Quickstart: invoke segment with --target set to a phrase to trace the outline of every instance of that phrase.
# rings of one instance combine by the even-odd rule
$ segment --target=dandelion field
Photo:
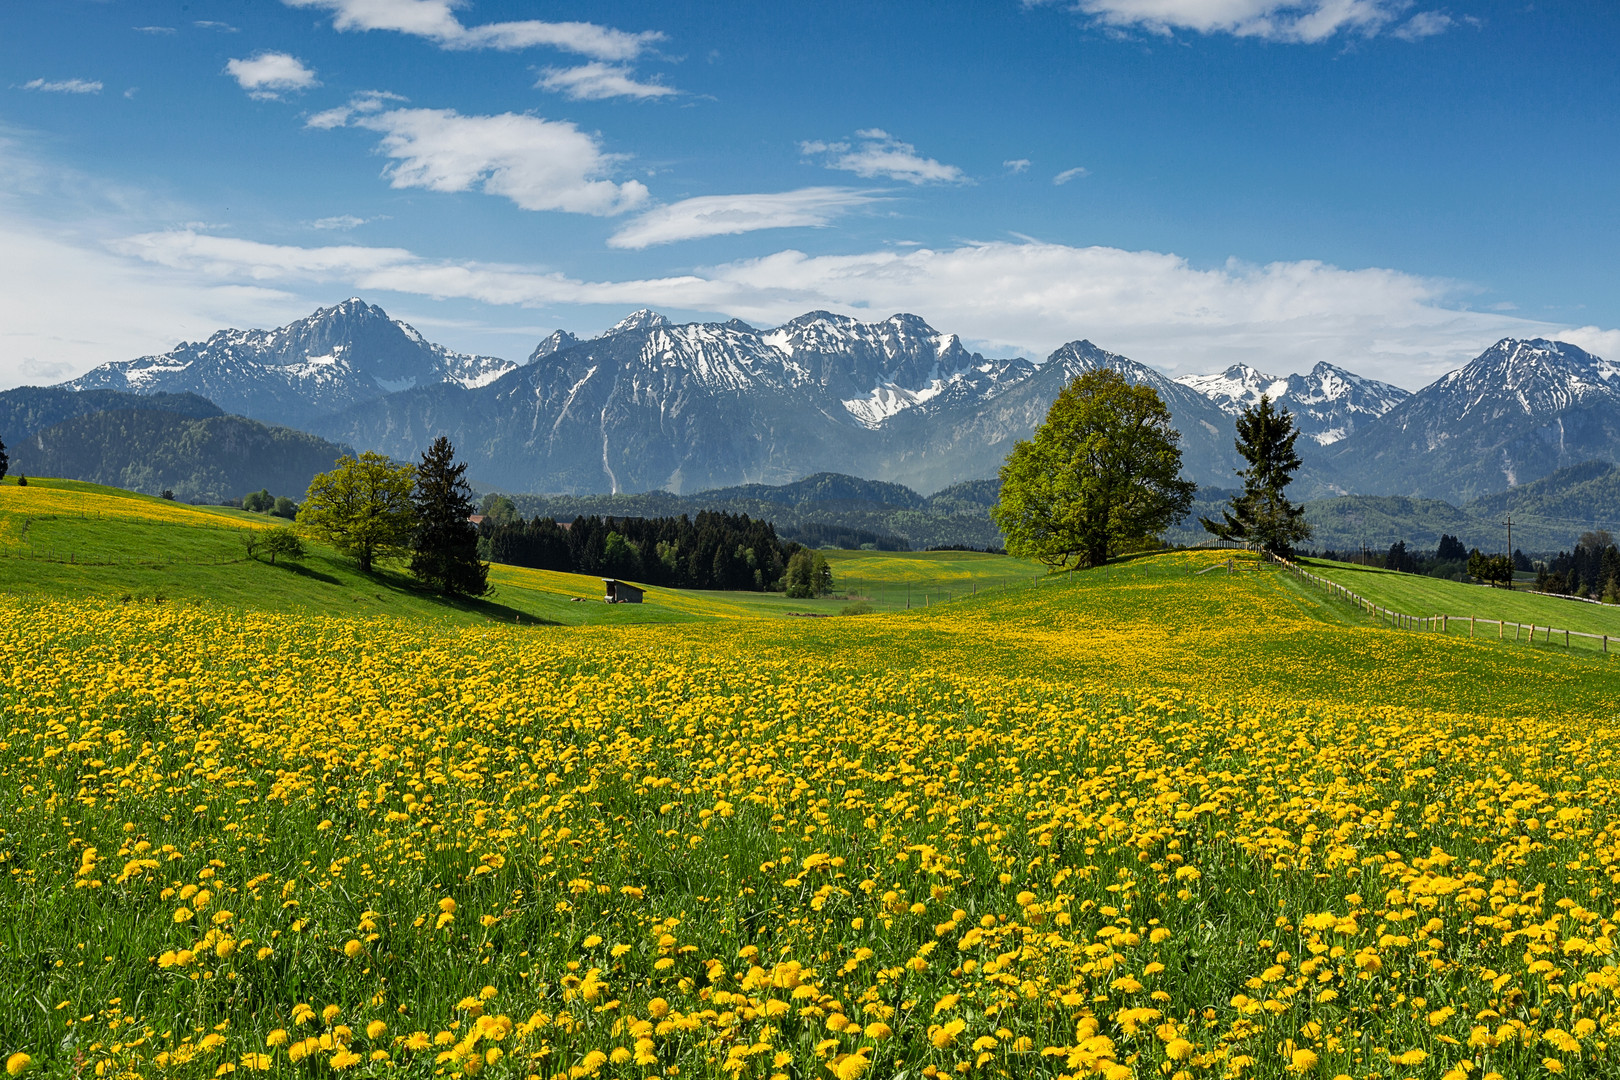
[[[232,1074],[543,1077],[1439,1077],[1612,1076],[1619,1072],[1614,937],[1620,888],[1615,701],[1620,678],[1604,659],[1381,630],[1272,574],[1192,574],[1216,556],[1175,555],[911,614],[800,621],[732,618],[661,626],[541,627],[0,596],[0,713],[0,1052],[16,1075],[152,1077]]]

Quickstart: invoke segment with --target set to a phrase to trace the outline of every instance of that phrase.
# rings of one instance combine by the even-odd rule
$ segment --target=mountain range
[[[873,323],[818,310],[765,330],[738,321],[676,324],[654,311],[637,311],[595,338],[557,330],[520,363],[450,352],[364,300],[352,299],[277,330],[227,330],[164,354],[105,365],[65,385],[80,391],[193,392],[253,419],[303,428],[331,441],[411,459],[436,435],[448,434],[480,483],[504,490],[578,495],[664,490],[677,494],[747,484],[782,484],[819,471],[852,474],[929,491],[993,476],[1014,442],[1032,432],[1063,385],[1085,371],[1105,366],[1160,393],[1181,436],[1185,475],[1206,488],[1235,485],[1234,417],[1264,392],[1293,414],[1302,432],[1298,498],[1374,493],[1466,501],[1589,459],[1620,460],[1620,369],[1564,342],[1503,340],[1461,369],[1414,393],[1322,362],[1304,374],[1274,376],[1241,364],[1217,375],[1176,377],[1079,339],[1041,359],[984,357],[915,315],[899,314]]]
[[[351,299],[274,330],[220,330],[203,342],[184,342],[168,353],[102,365],[64,385],[77,390],[196,393],[225,411],[279,424],[299,426],[325,414],[419,385],[443,383],[468,388],[486,385],[518,366],[509,360],[456,353],[428,341],[411,326],[358,299]]]

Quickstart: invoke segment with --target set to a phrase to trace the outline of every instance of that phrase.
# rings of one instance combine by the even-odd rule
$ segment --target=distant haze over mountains
[[[249,418],[303,428],[335,441],[411,459],[435,436],[448,433],[480,482],[509,490],[579,494],[665,490],[678,493],[750,483],[784,483],[823,470],[900,483],[925,492],[994,474],[1014,442],[1032,432],[1063,385],[1084,371],[1106,366],[1161,393],[1182,436],[1185,473],[1203,486],[1235,486],[1234,416],[1265,392],[1296,416],[1306,465],[1295,484],[1299,497],[1355,493],[1422,496],[1460,501],[1528,482],[1586,459],[1620,460],[1620,369],[1563,342],[1503,340],[1465,367],[1414,394],[1322,362],[1305,374],[1270,375],[1243,364],[1218,374],[1177,378],[1079,339],[1040,360],[983,357],[914,314],[869,323],[818,310],[767,330],[732,322],[675,324],[654,311],[636,311],[598,337],[583,339],[560,329],[541,342],[523,363],[451,352],[362,300],[352,299],[277,330],[225,331],[160,356],[107,364],[65,385],[77,389],[196,393]]]

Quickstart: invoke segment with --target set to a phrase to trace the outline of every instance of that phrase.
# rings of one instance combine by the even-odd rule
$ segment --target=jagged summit
[[[356,296],[276,329],[220,330],[202,342],[183,342],[168,353],[103,365],[66,384],[73,389],[108,389],[140,392],[192,392],[208,398],[227,411],[294,426],[363,401],[418,386],[447,383],[465,387],[483,386],[518,366],[504,359],[456,353],[427,341],[417,330]]]
[[[667,317],[653,310],[644,308],[636,310],[608,329],[602,336],[607,337],[629,332],[650,330],[668,327],[674,325]]]
[[[1262,394],[1293,414],[1299,431],[1320,446],[1330,445],[1347,437],[1359,425],[1383,415],[1410,395],[1399,387],[1357,375],[1326,362],[1318,362],[1309,373],[1275,377],[1245,364],[1235,364],[1219,374],[1179,376],[1175,381],[1204,395],[1230,416],[1258,403]]]

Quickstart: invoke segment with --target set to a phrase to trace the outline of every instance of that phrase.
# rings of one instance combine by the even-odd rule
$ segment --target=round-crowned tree
[[[1017,443],[1000,471],[1001,494],[992,514],[1011,554],[1036,558],[1054,567],[1099,565],[1131,544],[1157,535],[1187,513],[1197,486],[1181,477],[1181,452],[1168,408],[1153,387],[1133,384],[1112,369],[1098,369],[1079,376],[1062,390],[1032,438]]]

